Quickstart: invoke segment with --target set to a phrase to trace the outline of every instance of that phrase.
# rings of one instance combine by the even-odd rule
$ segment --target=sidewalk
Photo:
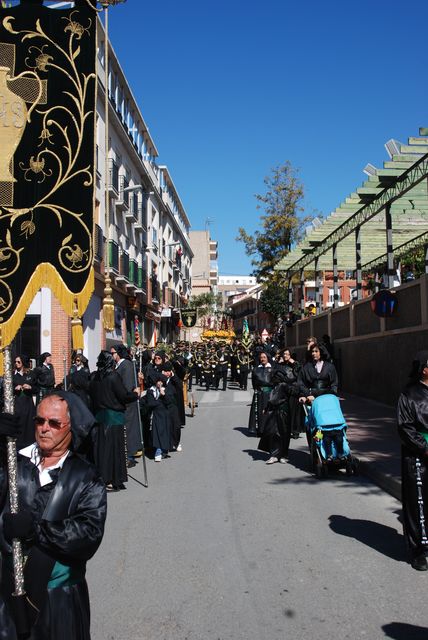
[[[360,460],[360,473],[365,475],[383,489],[398,499],[401,500],[401,464],[400,441],[397,433],[396,420],[396,411],[393,407],[364,398],[347,394],[341,394],[341,404],[348,426],[348,437],[352,453]]]

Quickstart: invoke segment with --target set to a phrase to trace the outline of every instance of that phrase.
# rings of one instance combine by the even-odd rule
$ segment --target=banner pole
[[[17,513],[19,508],[18,497],[17,455],[16,438],[7,437],[7,460],[9,491],[10,509],[10,513]],[[4,357],[4,409],[6,413],[14,413],[13,375],[12,372],[12,358],[11,349],[10,345],[5,347],[3,351]],[[23,596],[25,593],[23,571],[23,557],[21,539],[13,539],[12,544],[14,579],[15,590],[12,596]]]

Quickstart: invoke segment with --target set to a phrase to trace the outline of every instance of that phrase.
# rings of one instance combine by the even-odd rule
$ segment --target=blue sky
[[[110,10],[110,38],[158,149],[161,163],[168,165],[194,230],[204,228],[209,217],[212,238],[219,240],[219,273],[249,273],[252,267],[241,243],[234,242],[239,225],[252,232],[257,228],[259,215],[254,194],[264,192],[263,179],[273,167],[290,160],[304,182],[306,213],[316,210],[326,215],[364,180],[363,168],[368,161],[378,166],[387,158],[383,144],[392,137],[405,142],[409,136],[418,135],[419,126],[428,126],[427,48],[426,29],[428,10],[427,0],[327,0],[323,2],[312,0],[217,1],[174,0],[152,3],[141,0],[131,0]]]

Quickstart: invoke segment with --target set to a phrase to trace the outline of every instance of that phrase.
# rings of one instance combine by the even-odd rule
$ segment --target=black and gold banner
[[[74,9],[61,10],[26,2],[12,8],[0,7],[0,315],[1,347],[7,346],[12,341],[36,292],[44,285],[51,289],[73,321],[73,335],[93,291],[93,233],[96,85],[96,14],[89,4],[79,2]]]
[[[195,326],[197,321],[197,310],[195,309],[183,310],[182,308],[181,313],[181,317],[183,324],[184,328],[191,328]]]

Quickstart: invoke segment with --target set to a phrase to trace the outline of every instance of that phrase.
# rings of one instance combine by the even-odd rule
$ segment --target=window
[[[329,289],[329,303],[333,304],[334,302],[334,289]],[[342,290],[341,287],[338,287],[338,292],[337,290],[338,296],[338,301],[341,301],[342,294],[341,293]]]

